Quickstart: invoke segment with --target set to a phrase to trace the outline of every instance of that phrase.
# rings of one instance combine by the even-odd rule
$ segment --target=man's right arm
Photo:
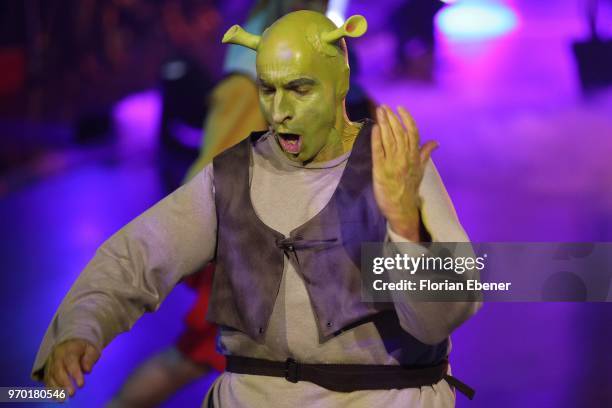
[[[61,369],[55,376],[62,377],[66,368],[76,358],[65,355],[64,345],[69,344],[76,353],[81,353],[80,364],[84,371],[95,362],[96,356],[115,336],[129,329],[144,312],[156,310],[175,285],[184,277],[194,272],[214,257],[217,224],[214,200],[212,165],[209,165],[192,180],[162,200],[124,227],[105,242],[97,251],[95,256],[82,272],[62,302],[48,328],[38,352],[32,371],[32,378],[43,381],[45,367],[53,358],[65,358],[64,364],[54,364]],[[71,340],[78,340],[82,343],[71,344]]]

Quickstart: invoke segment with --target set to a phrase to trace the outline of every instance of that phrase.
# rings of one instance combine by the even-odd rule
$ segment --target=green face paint
[[[305,162],[313,159],[328,144],[335,144],[337,138],[336,119],[343,116],[343,103],[344,95],[336,95],[336,81],[342,73],[342,67],[348,76],[348,67],[339,60],[334,68],[327,57],[318,55],[300,32],[296,30],[291,18],[279,21],[263,34],[260,51],[257,56],[257,68],[259,84],[259,96],[261,108],[266,120],[275,131],[278,142],[289,158],[296,161]]]
[[[260,105],[264,114],[285,154],[292,160],[302,162],[329,160],[344,152],[343,137],[347,127],[354,126],[348,120],[344,108],[344,99],[348,91],[349,69],[345,53],[340,43],[342,36],[358,36],[364,33],[367,26],[362,16],[351,17],[343,27],[338,28],[322,14],[310,11],[298,11],[284,16],[267,29],[261,37],[251,35],[234,26],[226,34],[223,41],[241,44],[257,50],[257,67]]]

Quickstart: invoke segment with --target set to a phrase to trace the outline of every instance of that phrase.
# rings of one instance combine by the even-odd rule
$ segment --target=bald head
[[[331,32],[337,29],[334,23],[321,13],[303,10],[288,14],[277,21],[264,31],[257,49],[257,71],[259,76],[287,74],[291,71],[296,74],[300,73],[315,77],[331,86],[339,99],[343,99],[348,91],[349,77],[349,70],[348,61],[345,54],[345,46],[342,39],[331,44],[322,42],[320,33]]]

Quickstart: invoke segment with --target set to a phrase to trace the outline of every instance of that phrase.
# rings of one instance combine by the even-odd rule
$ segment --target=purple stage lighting
[[[457,2],[445,1],[445,3],[455,3],[447,6],[438,13],[436,17],[436,23],[440,31],[450,40],[463,41],[482,41],[502,36],[514,30],[518,24],[518,18],[515,12],[507,6],[497,1],[473,0],[466,0]]]

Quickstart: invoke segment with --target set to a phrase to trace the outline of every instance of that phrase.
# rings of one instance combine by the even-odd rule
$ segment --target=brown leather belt
[[[444,379],[452,386],[469,398],[473,399],[475,391],[464,383],[447,374],[448,366],[448,360],[443,360],[438,364],[430,366],[370,365],[346,364],[310,364],[300,363],[290,358],[284,362],[228,355],[227,358],[226,371],[234,373],[280,377],[284,377],[288,382],[308,381],[335,392],[350,392],[360,390],[376,390],[414,388],[432,385]]]

